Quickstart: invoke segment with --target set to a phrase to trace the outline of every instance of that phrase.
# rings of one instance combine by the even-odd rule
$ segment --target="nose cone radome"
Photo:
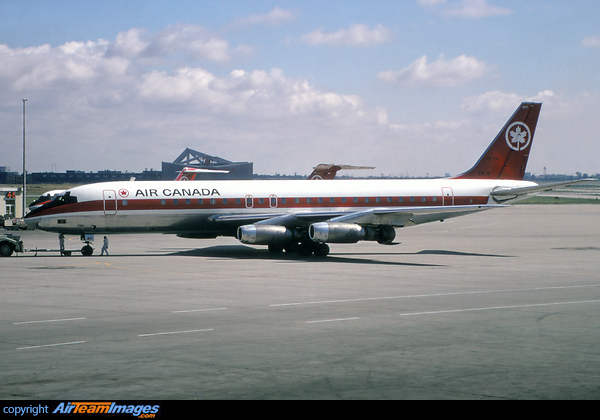
[[[28,217],[24,218],[24,221],[28,228],[28,229],[32,229],[34,230],[38,228],[38,218],[26,218]]]

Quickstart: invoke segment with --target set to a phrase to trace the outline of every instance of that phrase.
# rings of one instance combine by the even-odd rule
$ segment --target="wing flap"
[[[505,207],[501,205],[468,205],[464,206],[445,206],[423,207],[406,207],[384,208],[375,208],[349,214],[332,218],[328,221],[334,222],[353,223],[361,225],[388,225],[396,227],[402,227],[443,220],[468,214],[493,208]]]

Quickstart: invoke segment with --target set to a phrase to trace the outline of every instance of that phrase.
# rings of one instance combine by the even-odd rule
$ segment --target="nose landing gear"
[[[94,249],[91,245],[93,242],[93,235],[86,234],[82,234],[81,239],[85,244],[80,251],[83,256],[92,256]],[[59,234],[59,247],[60,247],[59,251],[62,256],[71,256],[73,252],[77,252],[78,251],[66,250],[65,247],[65,238],[63,234]]]
[[[85,244],[81,249],[81,254],[84,256],[90,256],[92,255],[94,250],[90,243],[93,243],[94,237],[94,235],[88,234],[81,234],[81,240],[86,243]]]

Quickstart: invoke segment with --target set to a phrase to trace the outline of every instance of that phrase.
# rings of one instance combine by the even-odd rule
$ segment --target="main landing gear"
[[[269,244],[268,247],[270,253],[280,253],[284,251],[287,253],[296,253],[302,257],[308,257],[313,254],[318,257],[324,257],[328,255],[330,251],[328,244],[309,241],[305,241],[297,243],[293,242],[284,244],[277,243]]]

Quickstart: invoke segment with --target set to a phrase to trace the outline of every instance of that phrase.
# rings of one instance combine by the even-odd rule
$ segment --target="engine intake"
[[[244,243],[260,245],[265,245],[277,243],[284,243],[292,241],[293,237],[293,232],[283,226],[267,225],[257,225],[254,224],[250,225],[244,225],[239,227],[237,231],[237,239]]]
[[[376,241],[383,244],[389,244],[395,239],[395,230],[390,226],[385,225],[373,227],[347,223],[320,222],[309,225],[309,235],[310,239],[316,242],[331,243],[355,243],[362,240],[372,241]]]

